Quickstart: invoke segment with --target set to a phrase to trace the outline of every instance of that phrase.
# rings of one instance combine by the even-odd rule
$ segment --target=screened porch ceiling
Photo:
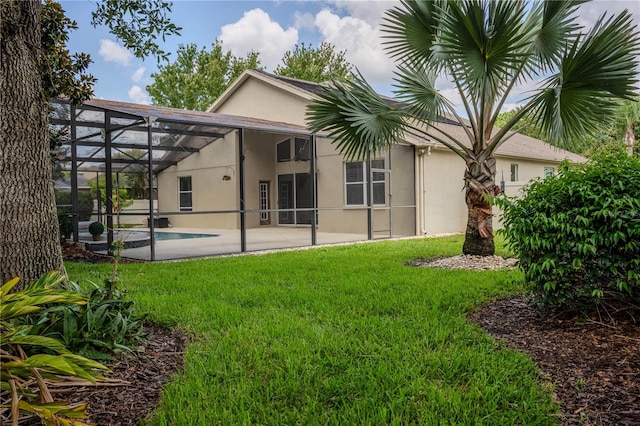
[[[181,161],[231,132],[242,130],[296,136],[309,136],[310,132],[302,126],[251,118],[216,113],[184,110],[150,105],[145,105],[103,100],[90,100],[76,107],[64,100],[55,100],[51,102],[52,110],[50,123],[54,130],[63,130],[69,133],[59,152],[60,167],[64,170],[74,170],[84,172],[104,172],[108,162],[112,172],[147,172],[150,155],[153,173],[157,173]],[[71,164],[75,158],[76,168]]]

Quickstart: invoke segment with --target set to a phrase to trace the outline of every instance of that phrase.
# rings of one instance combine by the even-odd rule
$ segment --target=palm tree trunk
[[[495,254],[495,249],[493,236],[492,209],[489,199],[500,192],[500,187],[495,185],[496,161],[492,156],[481,162],[475,158],[467,159],[467,169],[465,173],[465,184],[466,188],[465,199],[468,209],[468,219],[463,249],[463,253],[470,255],[490,256]]]
[[[0,275],[0,284],[16,276],[22,277],[21,286],[49,271],[62,269],[63,265],[51,171],[48,132],[48,106],[43,94],[39,65],[41,52],[41,0],[1,0],[0,5],[0,91],[0,185]]]
[[[633,130],[633,123],[628,123],[626,127],[625,136],[625,144],[627,151],[628,156],[633,156],[635,144],[635,136]]]

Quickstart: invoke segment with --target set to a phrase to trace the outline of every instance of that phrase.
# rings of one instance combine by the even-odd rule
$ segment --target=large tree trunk
[[[466,189],[465,198],[468,209],[468,219],[463,250],[463,254],[489,256],[495,254],[492,219],[492,207],[488,199],[500,192],[500,187],[495,185],[496,163],[494,157],[490,157],[482,162],[475,159],[468,159],[465,174],[465,183]]]
[[[18,275],[22,278],[21,286],[51,270],[60,270],[63,266],[51,170],[48,134],[48,105],[43,95],[39,66],[41,50],[41,0],[1,0],[0,5],[0,211],[0,284]]]

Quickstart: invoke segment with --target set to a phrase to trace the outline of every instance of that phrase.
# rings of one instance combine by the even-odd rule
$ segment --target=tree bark
[[[40,72],[41,42],[41,0],[1,0],[0,5],[0,207],[0,284],[16,276],[22,277],[20,288],[50,270],[63,270],[63,265],[51,169],[48,134],[48,104],[43,94]]]
[[[493,218],[492,207],[489,201],[491,197],[500,193],[500,187],[495,185],[496,163],[495,158],[491,157],[483,161],[476,158],[467,159],[467,169],[465,173],[465,198],[468,210],[468,219],[463,249],[463,253],[470,255],[490,256],[495,254],[492,218]]]

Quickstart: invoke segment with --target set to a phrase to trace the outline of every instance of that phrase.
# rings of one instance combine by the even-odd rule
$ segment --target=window
[[[286,162],[291,160],[291,142],[288,138],[287,140],[281,142],[277,144],[277,162]]]
[[[346,205],[358,205],[362,206],[367,204],[367,183],[365,162],[351,162],[345,164],[345,183]],[[381,172],[374,172],[372,181],[373,199],[373,204],[385,204],[385,173]],[[371,167],[374,169],[384,169],[384,159],[371,160]]]
[[[299,138],[295,138],[295,161],[310,161],[310,144],[308,139]]]
[[[545,178],[549,176],[553,176],[555,171],[553,167],[544,167],[544,176]]]
[[[385,172],[373,172],[372,184],[373,196],[373,204],[384,205],[385,203]],[[371,167],[374,169],[384,169],[384,159],[380,159],[376,160],[371,160]]]
[[[511,182],[515,182],[518,181],[518,164],[514,163],[512,163],[510,167],[511,172],[510,176],[510,180]]]
[[[185,177],[179,177],[179,211],[192,211],[192,181],[190,176]]]

